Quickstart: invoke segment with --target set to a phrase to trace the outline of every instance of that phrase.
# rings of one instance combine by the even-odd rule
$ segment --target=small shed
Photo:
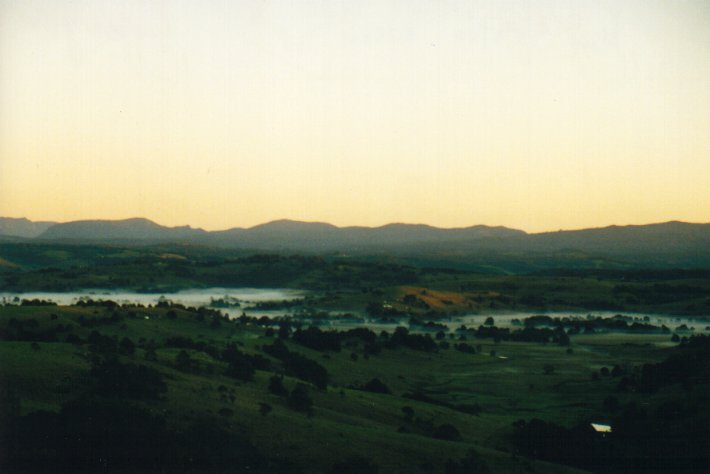
[[[597,423],[591,423],[591,427],[595,430],[595,432],[606,434],[607,433],[611,433],[612,429],[611,425],[607,424]]]

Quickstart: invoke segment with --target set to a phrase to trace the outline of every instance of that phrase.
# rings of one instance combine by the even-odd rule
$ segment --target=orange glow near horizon
[[[710,222],[710,7],[705,1],[478,1],[246,2],[198,1],[0,0],[0,215],[58,221],[145,217],[165,225],[190,225],[211,230],[250,226],[281,218],[346,225],[376,226],[392,222],[424,223],[437,226],[503,225],[531,232],[669,221]]]

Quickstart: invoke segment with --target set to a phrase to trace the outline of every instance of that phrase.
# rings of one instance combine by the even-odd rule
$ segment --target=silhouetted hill
[[[647,267],[680,268],[710,267],[710,224],[694,224],[675,221],[657,224],[621,226],[531,234],[503,227],[476,226],[446,229],[418,224],[390,224],[379,227],[339,227],[326,223],[279,220],[252,227],[210,232],[189,227],[165,227],[146,219],[138,218],[115,221],[93,220],[50,225],[35,239],[43,241],[58,241],[66,243],[115,242],[143,245],[159,242],[188,243],[207,247],[265,252],[285,252],[381,258],[390,257],[412,264],[497,272],[527,272],[558,268],[595,269],[599,268],[622,269]],[[25,220],[23,228],[31,228],[31,222]]]
[[[188,226],[178,227],[165,227],[144,218],[134,218],[122,220],[90,220],[76,221],[53,225],[36,238],[43,240],[81,241],[83,242],[100,241],[140,241],[176,241],[180,241],[193,239],[206,233],[201,229],[194,229]]]
[[[53,225],[57,223],[53,222],[33,222],[25,218],[14,218],[0,217],[0,236],[5,236],[29,238],[37,237]]]
[[[310,223],[288,220],[278,220],[245,229],[241,228],[235,228],[224,231],[212,232],[202,240],[205,244],[209,244],[227,247],[270,250],[321,251],[326,249],[336,236],[339,229],[333,225],[322,223]]]
[[[602,251],[612,253],[625,253],[683,251],[694,251],[702,247],[710,246],[710,224],[694,224],[675,221],[645,225],[613,226],[601,228],[534,234],[527,240],[528,247],[534,249],[583,249],[589,251]]]
[[[224,231],[210,233],[202,242],[223,246],[268,250],[284,250],[314,252],[341,252],[364,251],[435,242],[458,242],[495,237],[500,238],[521,235],[526,235],[521,231],[499,227],[477,226],[459,229],[444,229],[423,225],[401,224],[391,224],[376,228],[364,227],[345,227],[341,228],[325,223],[310,223],[286,220],[279,220],[246,229],[237,228]]]

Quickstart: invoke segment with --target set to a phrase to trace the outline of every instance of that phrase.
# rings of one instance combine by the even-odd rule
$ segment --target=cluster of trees
[[[277,339],[270,345],[266,345],[262,347],[264,352],[281,361],[284,368],[287,372],[300,379],[311,383],[321,389],[325,389],[328,383],[329,375],[325,367],[310,359],[296,352],[290,351],[288,349],[281,339]]]
[[[311,300],[304,298],[296,298],[289,300],[269,301],[265,301],[255,302],[253,305],[253,309],[260,310],[279,310],[295,308],[303,306]]]
[[[522,320],[518,319],[511,320],[514,326],[524,326],[528,328],[546,327],[550,328],[565,329],[569,334],[592,333],[598,330],[609,331],[634,332],[657,333],[667,333],[671,330],[664,325],[659,327],[649,323],[650,319],[648,316],[641,318],[618,315],[608,318],[599,317],[583,319],[575,318],[571,317],[555,318],[545,315],[535,315]]]
[[[26,299],[22,299],[20,303],[21,306],[57,306],[57,304],[56,303],[49,300],[34,299],[30,300]]]
[[[483,409],[477,403],[471,404],[455,404],[435,399],[419,391],[415,391],[413,392],[403,394],[403,397],[430,404],[442,406],[454,410],[474,415],[479,415]]]
[[[60,323],[52,326],[42,326],[35,318],[10,318],[5,326],[0,328],[0,340],[11,341],[46,342],[55,342],[59,340],[62,333],[70,332],[74,326],[70,324],[65,325]]]
[[[458,429],[451,424],[447,423],[439,425],[435,424],[431,419],[427,419],[415,416],[415,410],[409,406],[404,406],[401,410],[404,416],[404,425],[400,426],[398,432],[417,432],[423,435],[447,441],[461,441],[462,437]],[[443,403],[442,406],[448,406]]]
[[[383,334],[385,341],[383,345],[385,348],[394,349],[401,346],[420,351],[429,352],[437,351],[438,346],[429,334],[411,334],[405,327],[397,327],[391,335]]]
[[[373,355],[379,353],[382,348],[393,349],[404,347],[419,351],[432,352],[438,350],[439,346],[430,334],[411,334],[408,329],[403,327],[397,327],[392,334],[383,331],[378,335],[368,328],[356,328],[344,331],[323,331],[317,327],[312,326],[305,329],[298,329],[291,334],[291,340],[296,343],[318,351],[340,351],[343,344],[350,343],[357,341],[363,343],[365,355]],[[283,331],[278,331],[282,338],[287,338]]]
[[[456,331],[465,334],[469,334],[477,338],[492,339],[497,342],[503,340],[508,341],[550,343],[556,343],[563,346],[568,346],[571,340],[563,328],[542,328],[528,327],[517,330],[512,330],[509,328],[501,328],[494,326],[479,326],[478,329],[473,329],[463,326]]]
[[[283,384],[283,376],[279,375],[274,375],[269,380],[268,390],[275,395],[286,399],[287,406],[297,411],[301,411],[310,414],[312,413],[312,401],[308,394],[306,386],[300,383],[295,386],[290,393]]]
[[[704,335],[691,336],[687,341],[676,348],[675,353],[659,363],[642,365],[640,372],[624,378],[619,386],[625,389],[635,388],[633,389],[644,392],[654,392],[663,387],[675,384],[679,384],[689,390],[695,385],[710,383],[710,336]]]
[[[377,340],[377,334],[366,328],[356,328],[344,331],[323,331],[317,327],[312,326],[305,329],[298,329],[292,333],[291,338],[294,342],[308,348],[319,351],[340,351],[343,343],[347,341],[358,340],[365,344],[375,344]]]
[[[432,321],[426,321],[423,319],[412,316],[409,320],[409,327],[416,327],[424,330],[441,331],[447,331],[449,330],[447,326],[443,324]]]
[[[266,358],[258,354],[248,354],[241,351],[234,344],[230,344],[221,352],[221,360],[227,363],[227,367],[225,375],[244,381],[249,381],[253,379],[253,375],[256,369],[263,370],[268,370],[271,366],[271,362]]]
[[[121,399],[126,398],[136,400],[157,400],[166,393],[167,387],[161,374],[155,370],[144,365],[138,365],[131,363],[121,363],[113,354],[103,357],[94,357],[90,372],[92,379],[92,388],[93,392],[103,397]]]

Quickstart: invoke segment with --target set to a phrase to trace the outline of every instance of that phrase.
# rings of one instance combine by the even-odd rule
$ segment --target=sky
[[[710,222],[710,1],[467,0],[250,1],[182,0],[0,0],[0,216],[59,221],[145,217],[165,225],[190,225],[210,230],[250,226],[280,218],[369,226],[405,221],[453,228],[485,223],[538,231],[669,221]]]

